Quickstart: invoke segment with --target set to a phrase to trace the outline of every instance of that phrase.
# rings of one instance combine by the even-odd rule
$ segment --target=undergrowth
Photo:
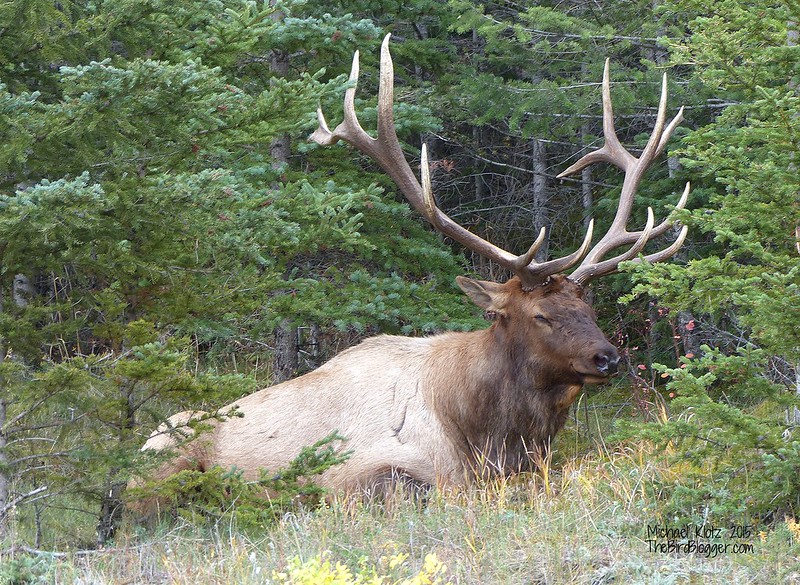
[[[234,522],[240,529],[263,528],[271,523],[282,514],[301,506],[312,507],[318,504],[327,492],[313,480],[328,469],[349,459],[350,452],[341,450],[338,445],[344,438],[334,432],[313,444],[304,448],[285,468],[277,470],[263,470],[257,480],[248,480],[240,470],[216,466],[206,470],[184,470],[158,482],[148,481],[141,486],[128,490],[128,498],[132,503],[154,501],[158,502],[161,509],[191,522],[214,523],[224,518]],[[142,509],[153,506],[145,504]]]
[[[403,493],[377,501],[328,499],[305,478],[338,460],[330,442],[311,446],[294,469],[250,483],[234,473],[217,472],[175,478],[162,486],[163,495],[180,504],[179,512],[164,515],[157,526],[144,526],[131,517],[107,549],[47,554],[13,545],[13,533],[0,550],[0,585],[23,583],[165,583],[190,585],[241,583],[376,585],[456,584],[661,583],[800,583],[800,525],[792,513],[759,520],[710,505],[730,497],[714,493],[707,506],[682,489],[688,485],[698,490],[718,486],[714,475],[703,474],[696,462],[682,456],[677,442],[662,442],[646,435],[606,443],[614,418],[631,418],[629,402],[613,416],[577,405],[576,416],[559,437],[553,454],[538,472],[478,482],[466,488],[430,492],[426,498],[410,499]],[[618,388],[605,387],[591,400],[616,409]],[[668,431],[674,418],[665,402],[652,429]],[[684,514],[678,503],[692,503],[694,514]],[[264,491],[289,496],[263,499]]]
[[[688,539],[675,534],[652,534],[659,529],[677,531],[684,527],[658,514],[661,495],[651,488],[669,470],[665,459],[645,442],[631,442],[611,449],[600,447],[585,455],[566,460],[545,472],[497,480],[446,493],[432,492],[424,503],[400,497],[381,502],[331,500],[314,509],[297,509],[283,513],[272,525],[262,529],[238,526],[235,515],[225,513],[202,525],[179,519],[148,531],[132,525],[122,530],[112,548],[63,556],[37,556],[45,564],[27,569],[60,583],[293,583],[369,583],[373,584],[450,583],[726,583],[736,579],[743,583],[800,583],[796,560],[800,552],[800,529],[794,518],[785,518],[769,527],[755,527],[747,534],[732,534],[728,525],[688,525]],[[666,546],[672,536],[677,543],[693,539],[715,546],[716,553],[653,550],[650,541]],[[31,583],[40,581],[7,577],[29,554],[19,550],[3,559],[0,583]],[[692,531],[703,528],[720,529],[720,533],[698,538]]]

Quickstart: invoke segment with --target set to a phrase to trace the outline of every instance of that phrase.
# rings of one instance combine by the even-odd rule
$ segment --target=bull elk
[[[607,60],[602,85],[604,147],[587,154],[558,176],[565,177],[597,162],[612,163],[625,173],[617,213],[607,233],[592,248],[592,222],[579,249],[566,257],[537,263],[533,258],[544,241],[545,228],[524,255],[514,255],[461,227],[436,206],[432,192],[426,149],[422,147],[421,182],[417,180],[401,150],[393,122],[393,67],[386,35],[381,51],[377,138],[373,138],[361,128],[354,109],[355,84],[359,73],[359,58],[356,52],[344,101],[344,121],[331,132],[320,110],[319,127],[310,138],[324,147],[343,140],[373,159],[391,176],[412,206],[442,233],[515,274],[504,284],[459,277],[456,282],[475,304],[497,316],[490,328],[471,332],[447,333],[421,338],[382,335],[365,340],[303,376],[253,393],[235,402],[242,416],[217,423],[213,429],[180,449],[179,454],[156,473],[161,478],[186,468],[205,469],[213,465],[242,470],[245,477],[256,477],[261,469],[281,469],[303,448],[338,430],[352,457],[318,477],[320,484],[334,489],[361,490],[397,477],[427,485],[454,485],[469,481],[477,467],[505,474],[532,468],[534,455],[546,447],[564,423],[570,408],[585,383],[604,383],[617,369],[620,355],[597,326],[593,310],[583,299],[584,287],[590,280],[615,271],[621,262],[637,259],[650,238],[664,234],[672,224],[666,220],[655,227],[651,208],[644,229],[630,232],[625,228],[641,178],[682,118],[682,109],[669,124],[665,124],[667,93],[665,75],[654,131],[638,159],[622,146],[615,133]],[[680,248],[688,230],[684,226],[672,246],[642,257],[651,262],[666,260]],[[152,436],[142,449],[160,449],[174,444],[163,429]],[[171,426],[183,425],[191,414],[182,413],[171,418]],[[676,208],[683,208],[689,191],[688,183]],[[610,252],[626,245],[629,249],[607,259]]]

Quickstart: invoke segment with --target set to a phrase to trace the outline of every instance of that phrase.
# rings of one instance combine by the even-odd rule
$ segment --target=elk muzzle
[[[596,343],[584,349],[583,357],[571,360],[571,366],[573,370],[581,379],[582,383],[603,383],[607,381],[609,377],[617,372],[620,359],[619,353],[615,347],[606,341],[600,343]]]
[[[599,351],[594,357],[594,362],[599,373],[606,375],[610,375],[615,374],[618,370],[618,366],[620,358],[616,349],[612,347],[608,347],[610,348]]]

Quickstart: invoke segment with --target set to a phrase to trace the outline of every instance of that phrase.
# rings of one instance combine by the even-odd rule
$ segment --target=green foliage
[[[691,83],[706,95],[729,95],[730,102],[717,117],[684,137],[683,162],[696,185],[699,207],[680,216],[697,235],[697,245],[686,264],[666,264],[632,268],[638,283],[633,294],[654,296],[671,308],[692,314],[703,329],[690,334],[707,343],[694,359],[682,358],[678,369],[655,365],[667,382],[669,418],[652,424],[623,425],[625,436],[643,436],[663,447],[676,473],[655,487],[669,498],[663,514],[696,520],[707,517],[767,522],[798,511],[800,503],[800,444],[797,437],[797,369],[800,362],[800,266],[793,236],[800,208],[800,185],[795,167],[798,154],[797,46],[788,44],[788,24],[800,16],[796,3],[778,5],[724,0],[712,4],[678,0],[661,6],[687,16],[692,35],[671,44],[674,64],[692,64],[694,74]]]
[[[285,469],[273,470],[262,470],[258,480],[246,480],[238,469],[227,470],[217,466],[204,471],[184,470],[156,484],[150,483],[134,490],[128,496],[133,499],[154,497],[181,516],[193,521],[200,519],[205,522],[218,523],[224,518],[243,530],[263,528],[285,513],[302,505],[313,507],[319,505],[326,491],[314,483],[316,476],[348,459],[351,453],[340,449],[342,437],[334,432],[313,444],[303,448],[298,455]]]
[[[121,354],[91,354],[69,358],[45,368],[23,366],[17,361],[8,360],[0,366],[0,384],[6,394],[7,418],[3,431],[8,442],[6,453],[9,468],[19,493],[43,486],[45,496],[53,495],[49,505],[37,511],[47,524],[57,525],[63,507],[99,505],[114,486],[121,486],[143,459],[138,450],[142,443],[141,428],[152,429],[162,420],[164,411],[186,402],[207,406],[210,418],[221,418],[215,407],[253,390],[253,381],[241,375],[192,371],[192,347],[176,337],[164,342],[153,340],[155,333],[147,322],[130,324],[122,336],[131,342],[141,342]],[[62,538],[83,539],[87,537],[79,527],[62,526]],[[23,507],[18,514],[25,520],[31,511]],[[48,539],[56,536],[46,531]],[[61,493],[71,498],[60,499]]]
[[[296,146],[288,159],[274,159],[271,149],[278,138],[297,146],[316,124],[315,109],[321,103],[340,103],[345,70],[354,49],[377,40],[382,31],[371,18],[353,18],[351,6],[324,8],[316,2],[292,1],[275,6],[243,0],[180,3],[121,0],[57,4],[33,0],[0,6],[4,34],[0,36],[0,166],[0,362],[0,397],[7,408],[0,430],[11,498],[21,498],[15,517],[46,539],[86,541],[85,529],[59,525],[61,508],[83,508],[86,525],[95,523],[98,503],[106,510],[117,510],[125,481],[139,461],[138,447],[165,416],[179,410],[196,409],[217,417],[219,407],[268,381],[273,327],[289,321],[346,333],[388,331],[416,333],[474,325],[474,313],[452,283],[462,264],[417,219],[373,184],[379,182],[336,149]],[[398,127],[405,136],[432,128],[438,121],[414,104],[398,109]]]
[[[31,585],[49,583],[54,581],[56,571],[53,560],[47,556],[20,555],[16,557],[0,560],[0,585]]]
[[[793,234],[800,209],[800,185],[795,167],[798,151],[797,124],[800,102],[792,81],[797,73],[796,47],[787,47],[788,23],[798,16],[797,7],[723,1],[713,12],[716,25],[708,29],[707,17],[697,17],[691,24],[694,33],[685,43],[675,44],[674,60],[690,60],[697,65],[697,78],[712,89],[731,84],[737,98],[711,123],[685,137],[685,164],[700,182],[708,204],[682,216],[682,220],[699,233],[708,233],[715,244],[702,252],[702,259],[692,259],[686,267],[661,266],[646,270],[647,284],[636,290],[649,289],[675,308],[699,310],[717,317],[730,314],[752,333],[752,341],[796,364],[800,359],[800,342],[797,327],[800,275]],[[725,51],[733,51],[748,58],[734,58]],[[678,2],[679,8],[692,8],[695,4]],[[710,13],[707,5],[703,4],[703,13]]]
[[[767,365],[767,356],[764,351],[748,347],[732,356],[706,346],[702,358],[683,358],[679,368],[656,367],[658,371],[670,378],[666,386],[670,416],[657,423],[620,422],[618,437],[646,439],[659,447],[674,471],[674,475],[666,474],[648,488],[666,496],[655,511],[663,519],[693,522],[730,523],[758,523],[795,515],[800,509],[800,439],[786,428],[786,417],[800,405],[799,397],[770,382],[763,373]]]
[[[739,0],[716,0],[712,3],[693,0],[678,0],[661,5],[661,11],[680,16],[689,28],[689,35],[670,43],[673,61],[677,63],[691,63],[706,92],[732,92],[731,97],[746,97],[757,87],[773,87],[794,81],[797,74],[796,47],[788,43],[787,28],[797,15],[798,7],[795,1],[773,4],[765,2],[743,2]]]

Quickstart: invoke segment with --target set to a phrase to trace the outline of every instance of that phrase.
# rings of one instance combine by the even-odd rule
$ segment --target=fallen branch
[[[49,489],[48,486],[42,486],[37,488],[36,488],[29,492],[18,496],[11,501],[5,504],[0,511],[0,521],[4,518],[17,506],[27,500]]]

